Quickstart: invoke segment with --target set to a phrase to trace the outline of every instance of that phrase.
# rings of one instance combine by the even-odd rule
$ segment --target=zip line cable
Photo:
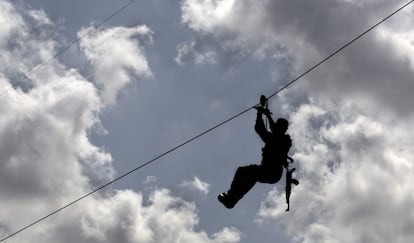
[[[187,140],[180,144],[159,155],[148,161],[129,171],[110,181],[98,187],[90,192],[67,204],[59,208],[45,216],[25,226],[4,238],[0,240],[2,242],[43,221],[48,218],[69,207],[75,204],[85,198],[110,185],[133,173],[133,172],[137,171],[170,153],[178,149],[191,142],[208,133],[223,125],[240,116],[246,113],[259,104],[257,104],[244,110],[219,123],[212,127]],[[268,97],[268,100],[293,84],[298,80],[315,69],[322,64],[330,59],[344,49],[365,35],[390,18],[394,15],[402,10],[412,3],[414,0],[411,0],[390,14],[386,17],[363,32],[329,55],[297,77],[280,88],[275,92]]]
[[[99,29],[100,28],[111,19],[120,13],[136,1],[137,0],[131,0],[120,8],[107,17],[101,22],[92,29],[83,34],[60,50],[54,55],[42,63],[41,63],[36,66],[28,73],[27,74],[23,73],[24,77],[19,80],[18,80],[13,84],[17,84],[22,82],[28,78],[30,77],[30,75],[34,73],[56,58],[61,55],[69,49],[74,45],[79,42],[94,31],[95,29]],[[0,93],[0,97],[2,96],[13,88],[12,84],[10,87],[4,90]]]

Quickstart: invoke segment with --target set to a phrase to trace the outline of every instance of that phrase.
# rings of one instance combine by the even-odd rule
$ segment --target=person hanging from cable
[[[218,199],[226,208],[232,209],[237,203],[257,182],[273,184],[278,182],[281,178],[283,173],[283,168],[285,167],[287,171],[286,177],[287,181],[286,188],[286,200],[288,204],[288,209],[285,211],[289,211],[289,199],[291,191],[291,185],[292,183],[296,185],[299,183],[296,179],[292,179],[292,173],[294,170],[288,170],[289,164],[293,162],[293,159],[288,156],[288,152],[292,144],[291,138],[286,132],[288,128],[288,121],[283,118],[278,118],[276,122],[274,122],[271,115],[272,115],[268,108],[268,101],[266,97],[262,95],[260,99],[260,105],[255,107],[257,111],[255,130],[265,144],[265,145],[262,149],[262,160],[260,165],[254,164],[240,167],[237,169],[229,190],[220,194]],[[267,130],[265,123],[262,116],[265,115],[270,125],[270,131]]]

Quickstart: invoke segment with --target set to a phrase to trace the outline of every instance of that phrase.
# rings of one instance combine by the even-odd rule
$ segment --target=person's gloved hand
[[[267,109],[261,106],[255,106],[254,108],[259,112],[257,113],[261,113],[266,115],[270,115],[272,114],[269,109]]]

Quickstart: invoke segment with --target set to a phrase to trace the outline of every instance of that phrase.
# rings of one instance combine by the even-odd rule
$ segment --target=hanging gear
[[[287,213],[290,209],[290,202],[291,188],[291,184],[293,184],[297,186],[299,183],[300,182],[296,179],[292,178],[292,173],[297,169],[295,168],[289,169],[289,164],[293,163],[294,161],[292,157],[287,156],[287,160],[285,165],[284,166],[286,170],[285,178],[286,178],[285,192],[287,207],[286,211]]]

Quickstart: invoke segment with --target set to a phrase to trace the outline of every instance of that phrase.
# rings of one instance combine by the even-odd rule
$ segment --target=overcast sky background
[[[267,96],[406,2],[391,0],[279,0],[137,0],[99,29],[94,27],[129,1],[90,0],[86,1],[0,0],[0,208],[0,234],[2,238],[110,180],[258,102],[261,93]],[[300,185],[292,190],[291,212],[285,213],[284,180],[275,185],[258,184],[230,211],[217,202],[217,194],[227,190],[237,166],[259,163],[262,143],[254,131],[255,112],[251,111],[71,207],[6,241],[23,243],[28,242],[119,242],[210,242],[232,243],[269,242],[408,243],[414,241],[414,169],[413,162],[414,82],[414,8],[410,6],[403,11],[271,100],[270,106],[275,116],[286,117],[291,123],[288,133],[292,136],[293,144],[290,154],[295,158]],[[52,57],[68,44],[83,36],[81,40],[64,53],[32,73],[33,68]],[[31,77],[19,82],[29,72]]]

